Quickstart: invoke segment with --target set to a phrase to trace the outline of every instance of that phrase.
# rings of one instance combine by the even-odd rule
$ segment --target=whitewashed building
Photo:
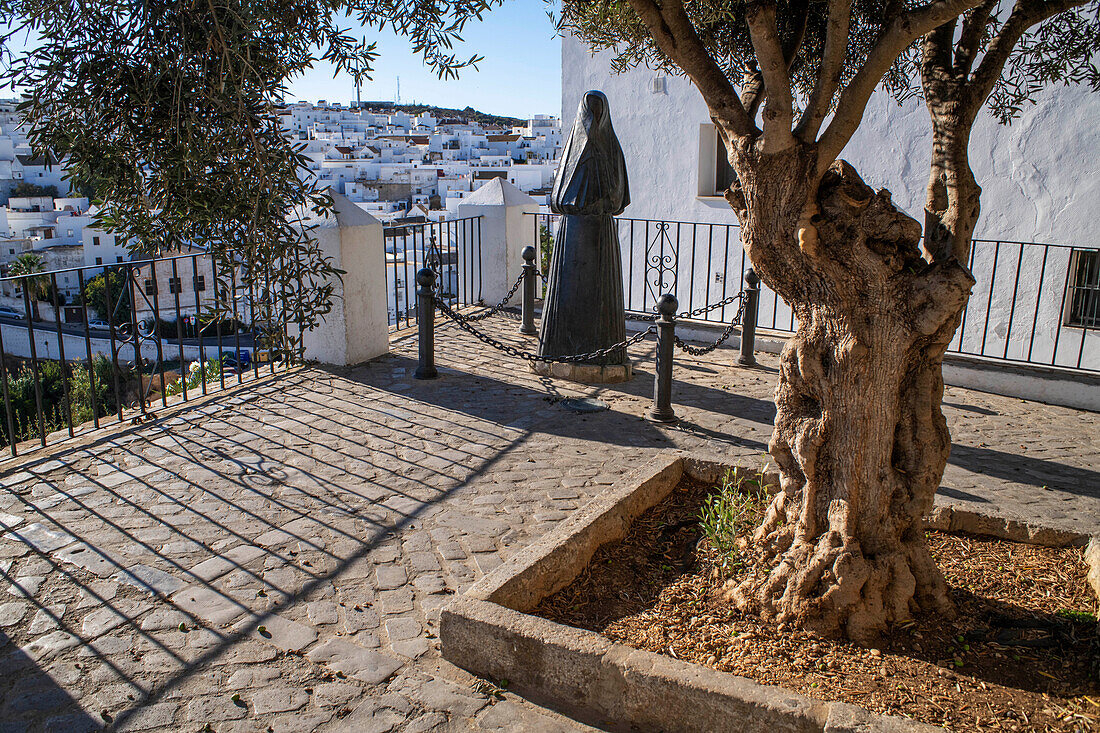
[[[972,136],[970,159],[984,194],[972,265],[977,282],[954,350],[1003,362],[1100,371],[1100,235],[1095,219],[1100,203],[1100,128],[1078,121],[1100,119],[1100,97],[1081,87],[1056,87],[1043,91],[1011,126],[1002,126],[983,112]],[[738,289],[744,262],[734,215],[722,195],[732,176],[701,95],[685,77],[667,76],[641,67],[619,75],[610,70],[610,54],[592,55],[579,40],[567,36],[562,43],[562,112],[568,128],[584,90],[605,91],[630,174],[631,202],[623,217],[651,221],[646,235],[638,222],[630,236],[636,258],[631,280],[655,279],[654,269],[638,269],[637,261],[660,262],[655,278],[675,288],[682,304],[690,300],[697,306]],[[843,153],[871,186],[889,188],[897,205],[921,222],[931,146],[930,120],[922,103],[914,100],[900,106],[881,91],[873,97],[859,131]],[[766,290],[761,299],[761,326],[784,332],[794,326],[789,309]],[[632,245],[624,241],[624,263]],[[675,276],[660,269],[678,268]]]

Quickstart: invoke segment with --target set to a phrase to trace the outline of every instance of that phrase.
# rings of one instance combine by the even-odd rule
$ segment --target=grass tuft
[[[721,569],[726,572],[739,568],[742,563],[737,537],[757,524],[770,499],[765,484],[765,469],[754,474],[727,472],[721,484],[705,499],[699,515],[700,526],[708,543],[721,557]]]

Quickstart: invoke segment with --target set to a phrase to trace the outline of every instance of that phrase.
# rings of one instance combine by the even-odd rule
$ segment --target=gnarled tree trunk
[[[794,197],[779,201],[754,179],[742,177],[740,190],[729,197],[741,218],[747,250],[763,278],[793,306],[800,328],[784,349],[776,394],[777,414],[770,450],[781,472],[781,489],[754,536],[760,571],[728,590],[736,605],[782,623],[868,641],[892,623],[910,618],[915,611],[952,612],[943,579],[929,554],[920,520],[930,508],[949,454],[950,438],[940,407],[943,388],[941,363],[974,280],[956,261],[928,265],[919,252],[921,224],[894,208],[887,191],[872,191],[847,163],[837,162],[797,209]],[[798,240],[798,250],[782,243]]]

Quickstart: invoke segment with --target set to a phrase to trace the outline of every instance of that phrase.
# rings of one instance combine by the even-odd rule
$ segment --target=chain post
[[[758,313],[760,290],[760,280],[752,268],[748,268],[745,277],[745,304],[741,327],[740,353],[738,364],[745,366],[756,366],[757,362],[754,355],[755,347],[755,335]]]
[[[675,334],[675,318],[678,302],[673,294],[667,292],[658,299],[657,308],[659,315],[656,321],[657,335],[656,358],[656,373],[654,385],[654,401],[652,407],[645,418],[651,422],[662,424],[672,424],[678,421],[671,404],[673,362]]]
[[[519,332],[523,335],[537,335],[538,331],[534,324],[534,305],[537,279],[538,273],[535,265],[536,251],[533,246],[529,245],[522,250],[522,257],[524,261],[523,270],[522,301],[521,308],[522,320]]]
[[[417,309],[419,360],[414,375],[415,379],[436,379],[438,375],[434,360],[434,312],[435,308],[434,287],[436,275],[430,268],[425,267],[419,270],[416,275],[416,281],[418,285],[416,292],[416,305]]]

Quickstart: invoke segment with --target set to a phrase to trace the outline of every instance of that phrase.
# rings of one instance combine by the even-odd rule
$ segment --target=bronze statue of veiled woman
[[[589,91],[584,94],[554,182],[550,206],[552,211],[562,215],[555,235],[547,291],[541,323],[539,353],[544,357],[593,352],[625,340],[625,318],[620,249],[616,225],[612,218],[622,212],[629,203],[629,190],[624,155],[612,127],[607,98],[601,91]],[[585,363],[601,365],[627,364],[625,349],[618,349],[608,356]]]

